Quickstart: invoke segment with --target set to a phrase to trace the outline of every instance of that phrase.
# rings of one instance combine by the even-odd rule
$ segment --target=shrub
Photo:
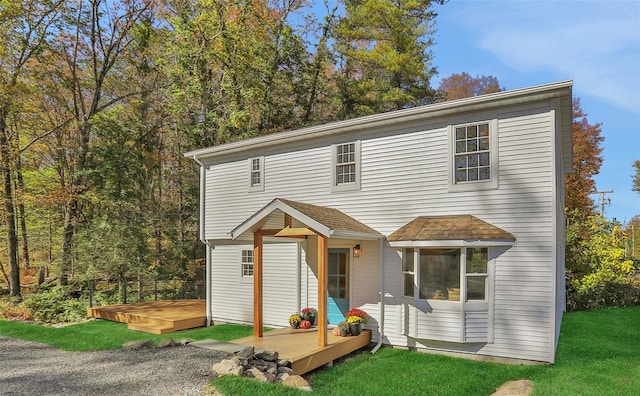
[[[70,322],[82,320],[86,318],[87,303],[72,296],[72,288],[63,286],[57,286],[48,290],[42,289],[26,296],[22,304],[32,311],[34,319],[44,322],[49,323]]]
[[[619,279],[603,279],[598,282],[585,285],[572,278],[570,273],[567,278],[567,310],[571,311],[620,306],[629,306],[640,305],[640,281],[637,277],[633,278]]]
[[[33,320],[33,313],[26,307],[18,303],[18,301],[14,299],[2,299],[0,302],[0,318],[14,320]]]

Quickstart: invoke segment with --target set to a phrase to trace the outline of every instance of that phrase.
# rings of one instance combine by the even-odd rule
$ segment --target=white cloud
[[[567,2],[530,1],[526,2],[509,2],[465,3],[464,18],[483,22],[471,24],[467,27],[474,32],[479,47],[492,53],[508,66],[522,72],[549,71],[563,78],[573,79],[577,91],[611,103],[634,113],[640,114],[640,27],[640,2],[634,1],[610,2],[593,2],[581,1]]]

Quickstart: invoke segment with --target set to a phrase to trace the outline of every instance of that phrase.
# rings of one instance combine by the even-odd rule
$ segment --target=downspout
[[[211,316],[212,310],[212,297],[211,252],[215,247],[206,240],[205,235],[204,219],[205,203],[205,189],[206,185],[205,180],[205,166],[194,154],[193,159],[200,167],[200,182],[199,205],[199,239],[206,247],[206,259],[205,263],[206,267],[205,275],[206,295],[205,299],[206,311],[206,325],[207,327],[211,326],[212,320]]]
[[[386,241],[386,237],[382,236],[379,240],[380,270],[380,306],[379,313],[378,328],[379,334],[377,343],[371,351],[371,355],[372,354],[376,353],[378,349],[382,346],[384,331],[384,294],[385,296],[384,287],[384,242]]]

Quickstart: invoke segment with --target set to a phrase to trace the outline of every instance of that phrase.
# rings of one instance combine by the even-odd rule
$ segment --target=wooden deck
[[[92,317],[127,323],[129,329],[156,334],[165,334],[181,330],[206,326],[206,309],[205,300],[175,300],[173,301],[158,301],[130,304],[113,305],[88,308],[88,315]]]
[[[285,328],[266,332],[261,339],[251,336],[231,341],[232,343],[250,346],[263,350],[277,351],[280,357],[291,361],[294,372],[299,375],[303,374],[368,345],[371,341],[371,331],[365,330],[358,336],[341,337],[335,336],[329,331],[327,337],[327,346],[323,348],[318,347],[318,336],[317,329],[313,328],[308,330]]]

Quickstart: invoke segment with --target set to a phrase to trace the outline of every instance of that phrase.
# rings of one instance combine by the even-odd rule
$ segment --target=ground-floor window
[[[405,248],[403,252],[402,266],[404,295],[408,297],[415,297],[417,288],[417,299],[430,299],[454,301],[487,301],[488,273],[488,248],[423,248],[419,249]]]
[[[242,257],[241,261],[242,269],[242,277],[252,277],[254,274],[254,254],[253,250],[242,250]]]

